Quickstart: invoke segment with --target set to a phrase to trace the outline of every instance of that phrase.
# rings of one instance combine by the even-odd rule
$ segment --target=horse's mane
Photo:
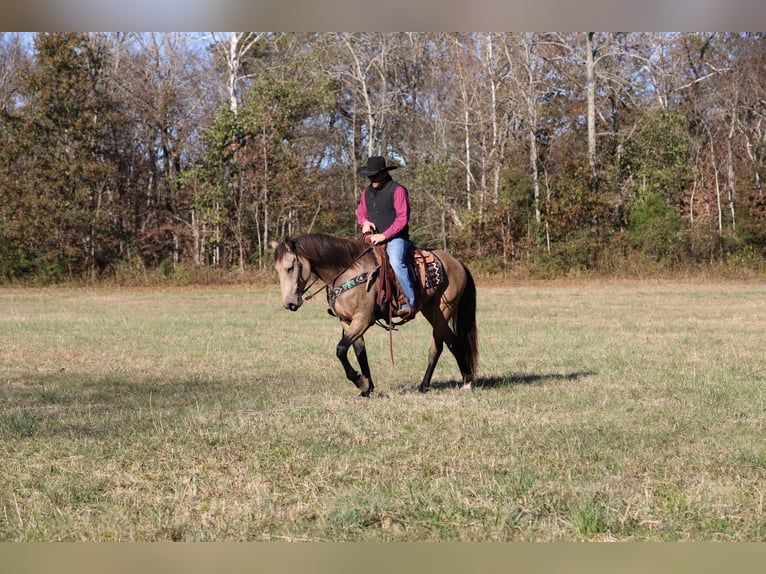
[[[311,261],[313,265],[329,268],[343,269],[352,267],[370,246],[361,241],[342,238],[320,233],[311,233],[293,239],[294,248],[297,254]],[[280,254],[275,254],[278,258]]]

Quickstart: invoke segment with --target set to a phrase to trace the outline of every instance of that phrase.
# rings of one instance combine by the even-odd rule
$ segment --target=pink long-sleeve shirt
[[[386,229],[377,231],[385,236],[387,240],[395,236],[402,231],[409,221],[410,215],[410,206],[407,190],[399,184],[394,191],[393,201],[396,214],[394,222]],[[360,227],[369,219],[366,203],[366,195],[363,191],[361,199],[356,211],[358,223]]]

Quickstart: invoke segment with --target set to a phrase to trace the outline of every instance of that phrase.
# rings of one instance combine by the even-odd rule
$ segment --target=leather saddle
[[[401,324],[412,319],[420,309],[422,305],[424,291],[440,285],[444,280],[443,266],[441,262],[431,250],[418,248],[410,244],[405,260],[409,270],[415,292],[417,307],[408,315],[401,318]],[[385,245],[375,245],[373,249],[378,262],[378,269],[370,275],[370,280],[377,278],[379,286],[377,304],[383,316],[391,315],[407,302],[395,273],[388,260]],[[390,313],[384,313],[386,309]]]

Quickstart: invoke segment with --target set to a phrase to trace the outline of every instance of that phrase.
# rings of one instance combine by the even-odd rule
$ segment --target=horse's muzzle
[[[294,312],[298,310],[301,306],[303,302],[302,298],[298,298],[297,301],[293,301],[285,303],[284,307],[290,311]]]

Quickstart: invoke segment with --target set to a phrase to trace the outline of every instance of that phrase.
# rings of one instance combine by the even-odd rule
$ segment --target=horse
[[[339,318],[342,328],[342,336],[336,347],[336,355],[344,369],[346,377],[360,390],[362,397],[369,397],[374,388],[365,346],[364,334],[372,325],[388,319],[389,329],[393,327],[390,314],[379,298],[381,283],[375,279],[380,266],[373,248],[361,239],[347,239],[320,233],[310,233],[293,238],[287,237],[281,243],[271,242],[274,258],[274,266],[279,278],[282,303],[285,309],[295,312],[301,307],[313,282],[322,281],[326,288],[330,314]],[[445,343],[456,359],[462,378],[460,388],[469,390],[476,377],[478,354],[476,315],[476,285],[468,267],[444,250],[435,249],[430,251],[441,263],[441,280],[432,285],[421,285],[417,312],[421,313],[432,326],[432,336],[425,373],[418,387],[421,393],[428,392],[435,369]],[[353,347],[361,374],[350,363],[347,352]]]

